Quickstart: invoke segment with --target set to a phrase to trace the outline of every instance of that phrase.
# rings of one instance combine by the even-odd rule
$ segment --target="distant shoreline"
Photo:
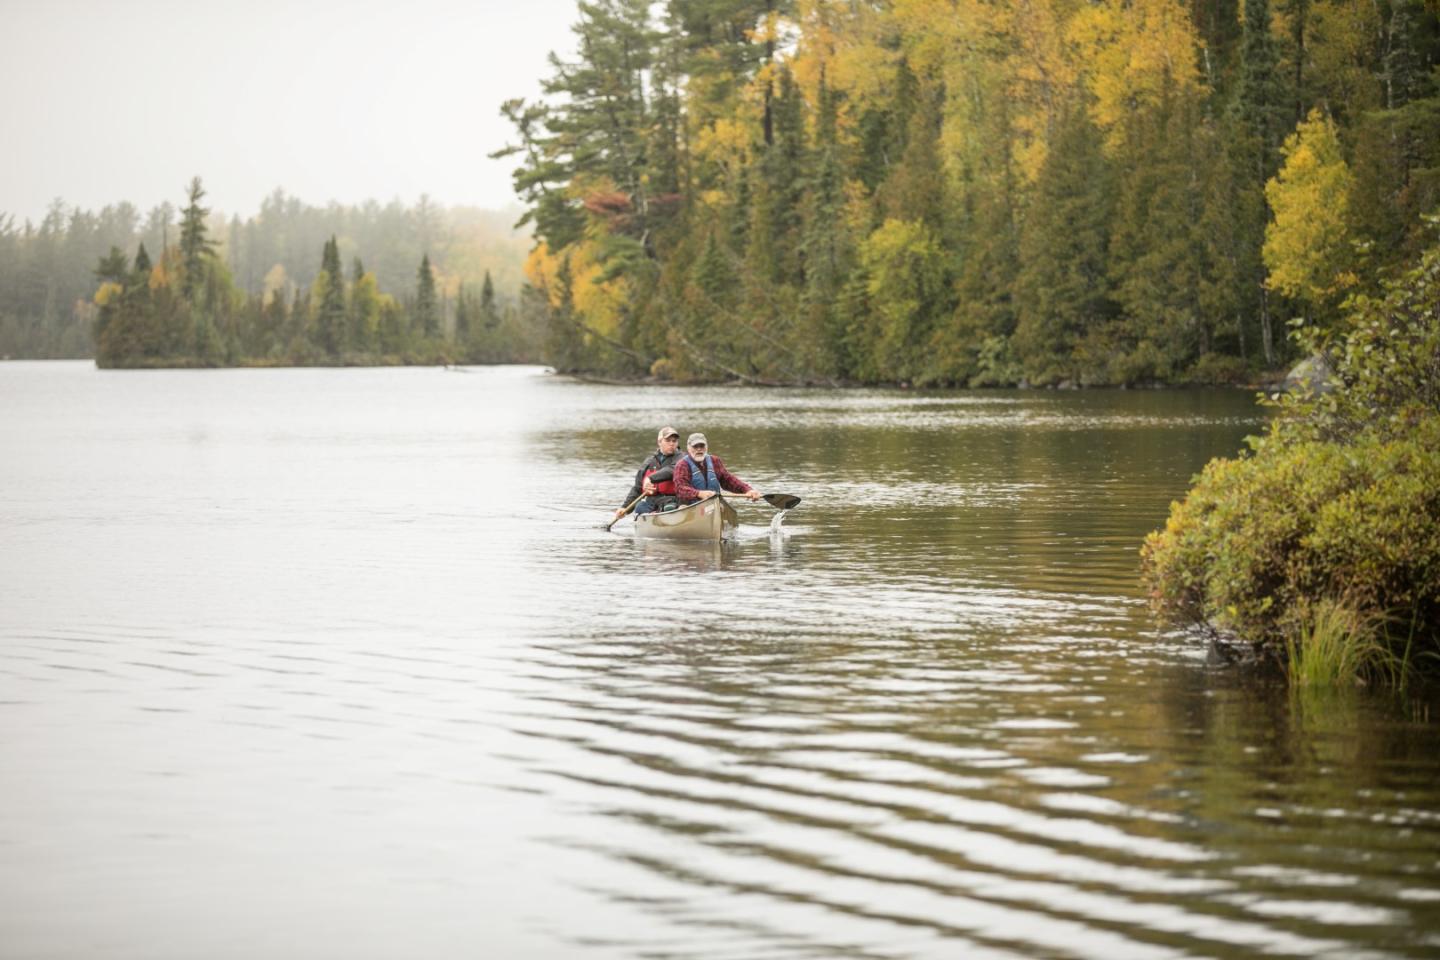
[[[676,381],[647,377],[630,379],[557,371],[542,361],[521,359],[478,363],[468,362],[436,362],[432,359],[408,361],[391,357],[373,359],[339,359],[327,362],[297,363],[287,361],[247,360],[231,364],[216,364],[199,361],[96,366],[106,371],[150,370],[316,369],[435,367],[445,369],[497,366],[543,366],[551,376],[594,385],[637,387],[753,387],[775,390],[847,390],[886,389],[921,392],[982,392],[1012,390],[1042,392],[1214,390],[1268,391],[1283,388],[1285,371],[1273,371],[1267,379],[1206,383],[1080,384],[1036,385],[1024,384],[979,386],[935,385],[917,386],[904,382],[839,381],[835,382],[749,382],[733,379]],[[0,357],[0,362],[95,362],[95,357]]]

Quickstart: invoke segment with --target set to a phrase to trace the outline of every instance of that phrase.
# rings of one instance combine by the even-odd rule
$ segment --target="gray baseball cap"
[[[690,434],[686,442],[686,446],[689,447],[699,444],[705,444],[708,448],[708,443],[704,434],[697,432]]]

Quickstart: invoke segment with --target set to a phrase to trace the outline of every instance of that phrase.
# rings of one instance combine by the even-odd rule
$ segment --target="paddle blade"
[[[778,510],[788,510],[793,508],[801,502],[801,498],[797,496],[782,494],[767,494],[762,496],[764,500]]]

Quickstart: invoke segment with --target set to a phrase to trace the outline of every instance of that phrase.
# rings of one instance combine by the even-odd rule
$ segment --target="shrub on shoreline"
[[[1301,342],[1322,356],[1333,375],[1329,390],[1311,389],[1271,400],[1280,413],[1265,436],[1250,439],[1250,455],[1208,463],[1184,502],[1174,503],[1165,529],[1151,533],[1142,549],[1142,574],[1155,609],[1173,619],[1207,624],[1289,661],[1292,678],[1315,682],[1337,675],[1400,681],[1416,664],[1440,658],[1440,248],[1429,249],[1415,269],[1387,286],[1383,299],[1360,297],[1350,303],[1348,324],[1336,332],[1302,331]]]

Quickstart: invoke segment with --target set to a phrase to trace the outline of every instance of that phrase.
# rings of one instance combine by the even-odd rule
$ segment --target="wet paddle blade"
[[[788,510],[793,508],[801,502],[801,498],[797,496],[782,494],[765,494],[763,499],[778,510]]]

